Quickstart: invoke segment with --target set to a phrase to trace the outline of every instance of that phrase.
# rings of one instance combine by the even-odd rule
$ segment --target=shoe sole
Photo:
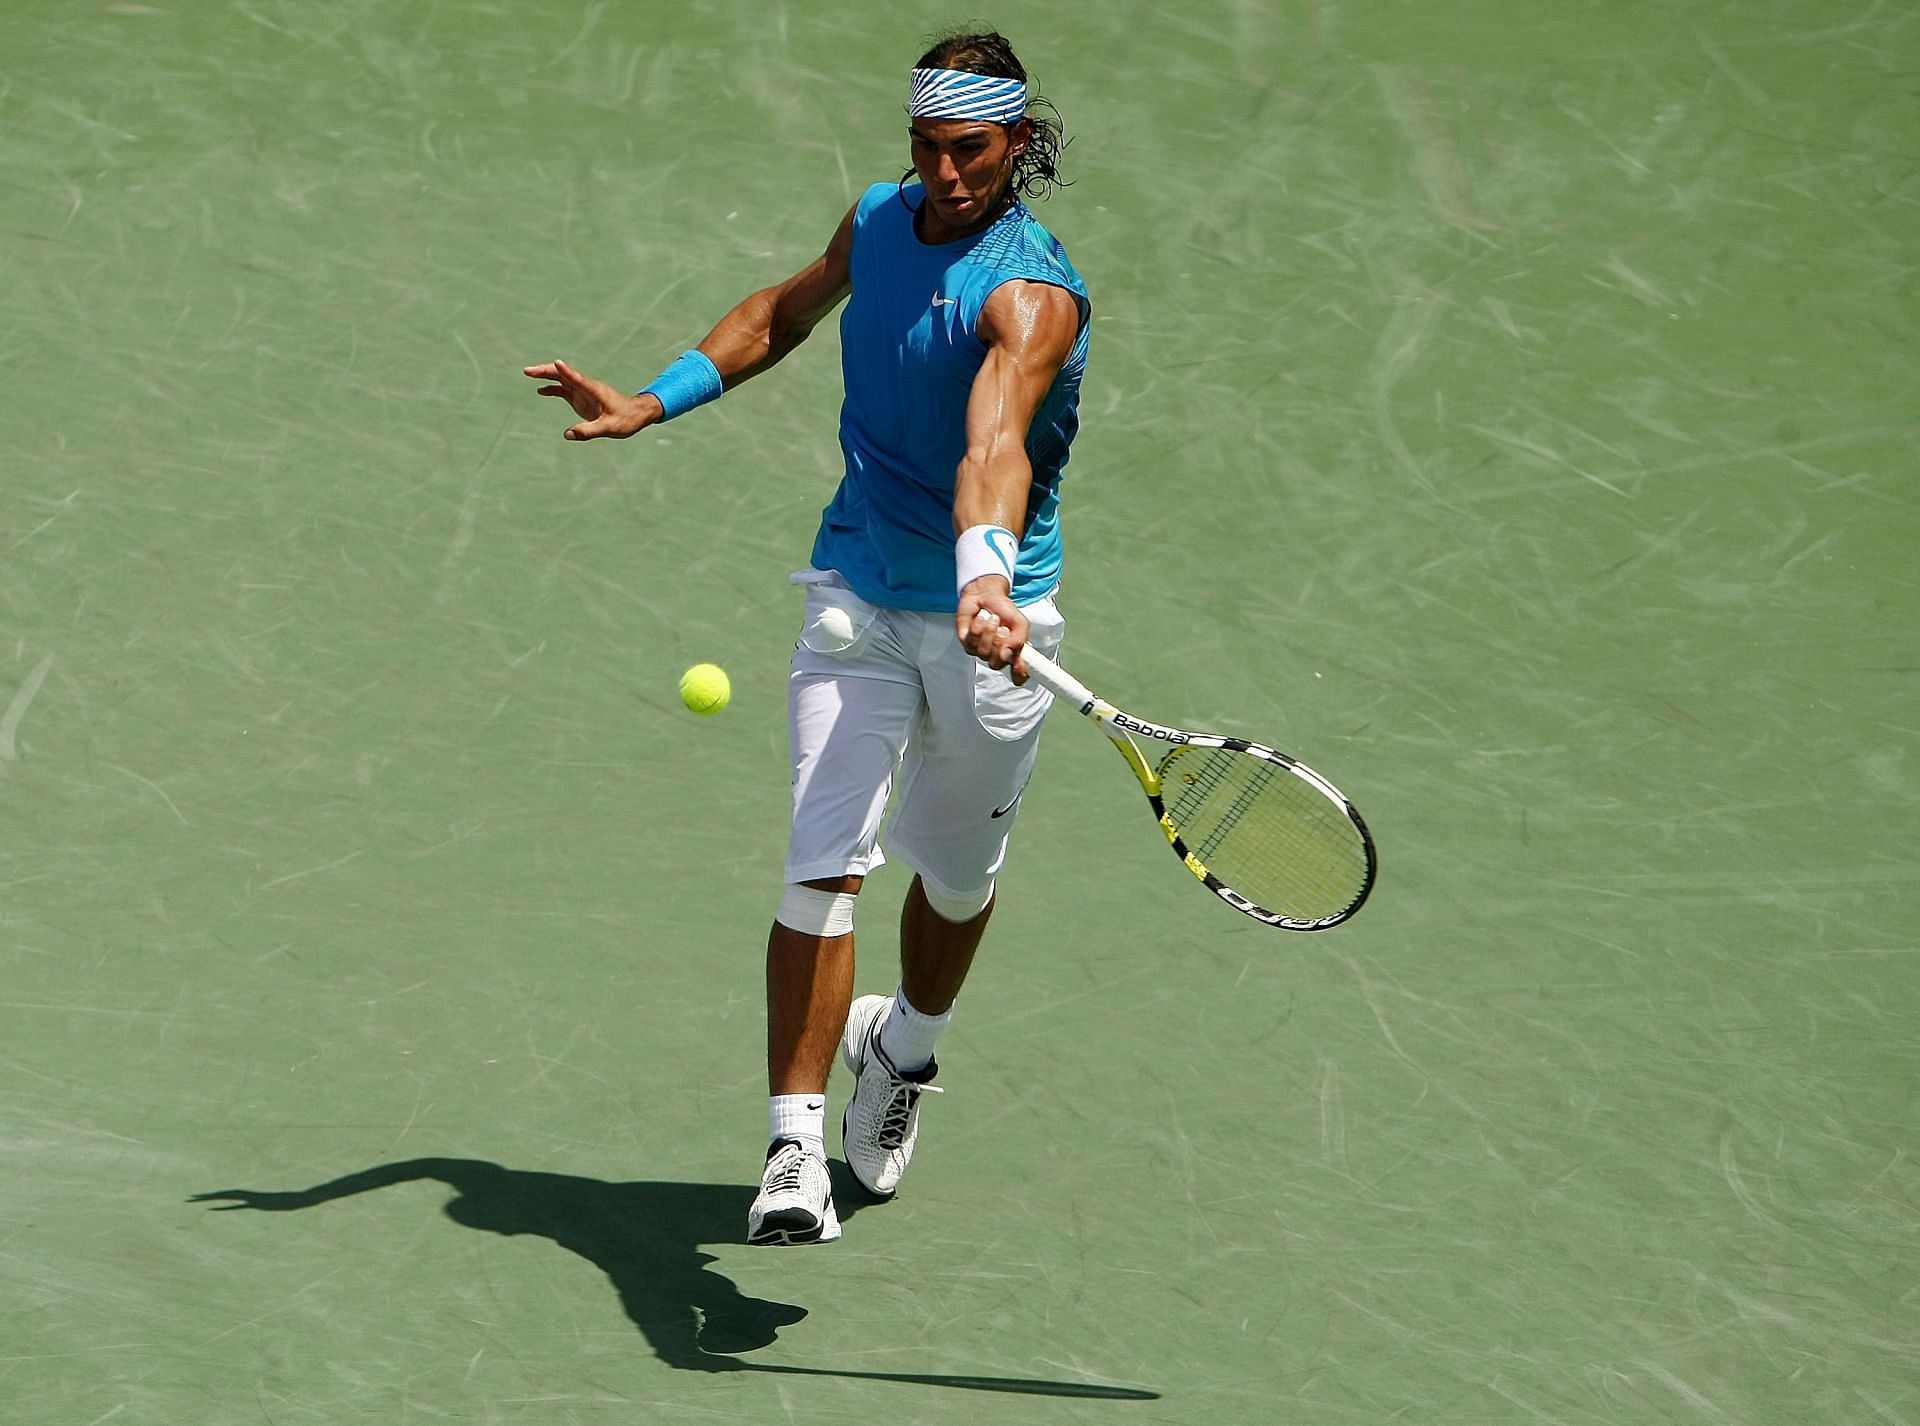
[[[749,1233],[748,1240],[749,1245],[794,1246],[833,1241],[841,1235],[838,1221],[817,1219],[801,1211],[780,1211],[768,1215],[757,1230]]]

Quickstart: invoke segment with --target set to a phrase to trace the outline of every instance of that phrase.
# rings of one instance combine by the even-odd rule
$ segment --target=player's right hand
[[[957,637],[968,653],[987,662],[993,668],[1010,670],[1015,685],[1025,685],[1029,673],[1022,657],[1029,632],[1029,622],[1024,612],[1012,602],[1008,582],[999,575],[982,575],[963,589],[955,616]]]
[[[605,437],[626,438],[663,418],[665,412],[658,399],[650,394],[631,396],[604,382],[579,373],[563,360],[526,366],[523,373],[529,378],[552,383],[538,389],[537,395],[564,398],[582,420],[562,433],[567,440],[582,441]]]

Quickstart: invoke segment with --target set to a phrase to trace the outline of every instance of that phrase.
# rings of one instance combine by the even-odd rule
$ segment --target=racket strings
[[[1284,765],[1255,753],[1232,748],[1177,748],[1161,765],[1162,796],[1169,818],[1189,852],[1221,883],[1271,911],[1306,919],[1335,915],[1347,910],[1366,888],[1368,869],[1365,841],[1342,806]]]

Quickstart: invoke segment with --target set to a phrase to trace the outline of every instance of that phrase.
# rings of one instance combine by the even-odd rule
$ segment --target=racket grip
[[[1073,705],[1081,712],[1088,712],[1098,700],[1091,691],[1051,659],[1029,646],[1023,652],[1022,657],[1031,678],[1060,698]]]

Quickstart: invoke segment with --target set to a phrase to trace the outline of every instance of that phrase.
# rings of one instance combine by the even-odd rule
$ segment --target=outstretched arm
[[[853,211],[849,210],[823,254],[785,281],[750,295],[724,316],[698,347],[719,372],[725,390],[775,365],[800,344],[849,292]],[[565,399],[582,419],[563,433],[566,439],[579,441],[632,435],[664,418],[662,403],[652,394],[630,395],[559,360],[524,367],[526,376],[546,383],[537,394]]]
[[[995,525],[1019,535],[1024,532],[1033,477],[1025,443],[1034,415],[1073,348],[1078,333],[1079,309],[1072,295],[1063,288],[1039,282],[1014,281],[997,288],[983,307],[978,331],[989,350],[971,389],[966,418],[968,447],[957,473],[954,518],[956,535],[978,525]],[[968,651],[997,668],[1012,668],[1016,681],[1025,682],[1026,668],[1020,657],[1026,642],[1029,621],[1011,600],[1011,581],[994,573],[975,578],[962,590],[956,617],[957,636]]]
[[[499,1166],[482,1161],[441,1158],[423,1158],[375,1166],[304,1190],[285,1191],[225,1190],[192,1195],[188,1201],[213,1203],[216,1211],[251,1209],[267,1211],[291,1211],[313,1207],[339,1198],[421,1179],[434,1179],[467,1194],[506,1175]]]

